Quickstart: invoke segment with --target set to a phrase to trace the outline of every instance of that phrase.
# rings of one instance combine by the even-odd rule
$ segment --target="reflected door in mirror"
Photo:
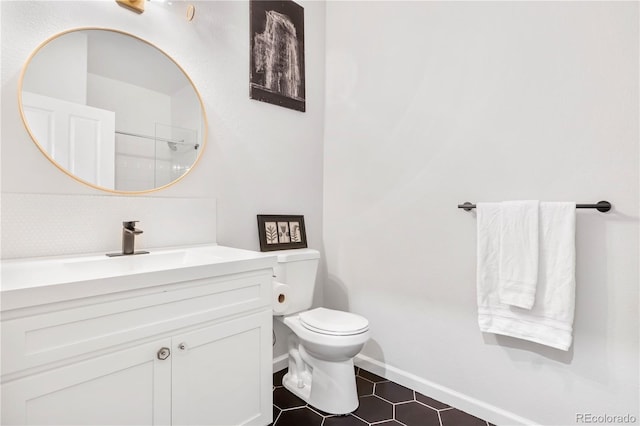
[[[32,132],[59,166],[72,173],[83,180],[108,188],[114,187],[115,165],[115,114],[111,111],[104,110],[58,99],[27,92],[23,92],[23,106],[25,115],[30,124]]]

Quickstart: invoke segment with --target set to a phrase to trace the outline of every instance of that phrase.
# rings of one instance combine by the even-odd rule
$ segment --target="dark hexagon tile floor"
[[[339,416],[328,414],[309,406],[282,386],[282,379],[287,369],[273,374],[273,426],[434,426],[494,426],[485,421],[407,388],[362,369],[356,367],[356,382],[360,404],[357,410],[345,416]]]

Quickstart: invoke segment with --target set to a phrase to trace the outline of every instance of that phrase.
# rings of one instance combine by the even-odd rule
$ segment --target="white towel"
[[[572,341],[572,330],[575,302],[575,203],[551,203],[541,202],[539,210],[539,239],[538,280],[535,293],[535,302],[530,310],[504,304],[500,302],[499,287],[499,267],[501,212],[501,203],[477,203],[478,244],[477,281],[478,319],[481,331],[511,336],[532,341],[563,350],[568,350]]]
[[[531,309],[534,303],[538,274],[538,265],[539,239],[538,234],[539,214],[539,201],[512,201],[500,203],[500,211],[499,281],[499,298],[502,303],[527,309]]]

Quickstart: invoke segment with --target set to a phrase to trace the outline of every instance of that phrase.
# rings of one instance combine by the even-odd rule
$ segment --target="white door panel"
[[[60,166],[82,179],[96,185],[113,188],[115,179],[115,116],[114,112],[62,100],[24,91],[22,97],[24,112],[31,132],[38,142],[56,162]]]

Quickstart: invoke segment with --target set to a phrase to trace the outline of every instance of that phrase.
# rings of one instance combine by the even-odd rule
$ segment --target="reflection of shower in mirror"
[[[178,146],[179,142],[175,142],[167,141],[167,144],[170,150],[174,151],[174,152],[178,150]],[[197,151],[200,145],[196,143],[197,144],[193,144],[193,149]],[[182,145],[188,145],[190,148],[191,144],[186,144],[182,143]],[[184,141],[179,141],[182,142]]]
[[[152,185],[157,187],[167,184],[181,176],[190,169],[198,153],[198,132],[193,128],[187,128],[161,123],[154,123],[153,130],[141,126],[134,132],[122,129],[116,130],[116,150],[115,183],[116,189],[123,188],[143,188]]]

